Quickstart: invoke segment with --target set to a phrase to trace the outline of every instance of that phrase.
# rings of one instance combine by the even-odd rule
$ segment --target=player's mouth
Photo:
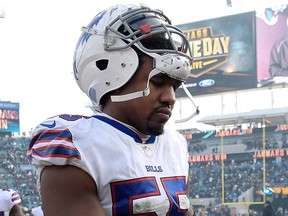
[[[171,116],[172,112],[170,108],[169,110],[169,108],[165,106],[166,107],[162,107],[158,108],[155,112],[155,116],[156,114],[157,118],[159,118],[161,122],[167,122]]]

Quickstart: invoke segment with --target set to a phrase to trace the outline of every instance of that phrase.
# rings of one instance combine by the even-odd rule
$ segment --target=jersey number
[[[161,194],[157,183],[155,177],[146,177],[144,178],[131,180],[111,183],[112,198],[113,206],[113,216],[134,215],[133,213],[138,212],[142,216],[158,216],[157,212],[151,212],[151,205],[146,201],[147,209],[143,208],[143,206],[137,206],[137,204],[133,205],[133,201],[143,198],[147,198],[155,196],[160,196]],[[185,187],[186,189],[185,177],[170,177],[166,178],[161,178],[161,183],[169,200],[170,205],[166,215],[172,216],[173,215],[184,215],[188,209],[180,209],[179,198],[180,195],[185,196],[186,192]]]

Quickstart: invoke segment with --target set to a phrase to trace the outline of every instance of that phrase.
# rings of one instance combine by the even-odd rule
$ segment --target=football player
[[[22,209],[22,208],[20,205],[21,201],[21,197],[20,196],[15,190],[11,189],[0,189],[0,215],[3,216],[24,216]]]
[[[185,138],[166,124],[170,117],[176,100],[175,91],[181,86],[185,88],[184,82],[190,73],[189,67],[192,60],[189,42],[181,30],[172,24],[168,18],[159,10],[155,10],[146,6],[124,5],[115,5],[99,13],[87,26],[82,28],[83,32],[75,48],[73,68],[76,81],[80,88],[91,100],[99,112],[96,116],[61,115],[47,119],[36,127],[27,153],[29,160],[39,167],[40,189],[45,216],[81,215],[90,216],[115,215],[188,215],[194,211],[189,211],[190,205],[186,189],[188,178],[188,157],[187,144]],[[195,116],[196,110],[191,116]]]
[[[32,207],[31,212],[32,216],[44,216],[42,208],[42,206],[38,206],[33,208]]]

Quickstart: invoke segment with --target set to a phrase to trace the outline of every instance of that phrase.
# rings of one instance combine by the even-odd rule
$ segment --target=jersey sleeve
[[[84,118],[83,116],[67,115],[60,115],[48,119],[44,121],[36,127],[32,134],[32,138],[27,151],[27,157],[31,164],[35,164],[39,167],[44,167],[50,165],[73,165],[81,167],[81,155],[76,147],[74,142],[74,138],[70,129],[72,127]]]
[[[2,201],[0,202],[4,202],[0,204],[3,206],[7,206],[4,208],[8,209],[12,209],[13,206],[17,204],[21,203],[21,198],[20,196],[15,190],[11,189],[1,189],[1,195]]]
[[[11,198],[12,204],[11,208],[15,205],[21,203],[21,197],[20,196],[16,191],[12,190],[11,191]]]

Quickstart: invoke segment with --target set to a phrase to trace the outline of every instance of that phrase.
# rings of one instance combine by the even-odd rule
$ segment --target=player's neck
[[[145,143],[150,137],[150,135],[147,135],[142,133],[133,127],[116,119],[105,113],[101,113],[101,115],[103,115],[107,117],[108,118],[113,119],[113,120],[118,122],[120,123],[134,132],[139,136],[142,141],[142,143]]]

